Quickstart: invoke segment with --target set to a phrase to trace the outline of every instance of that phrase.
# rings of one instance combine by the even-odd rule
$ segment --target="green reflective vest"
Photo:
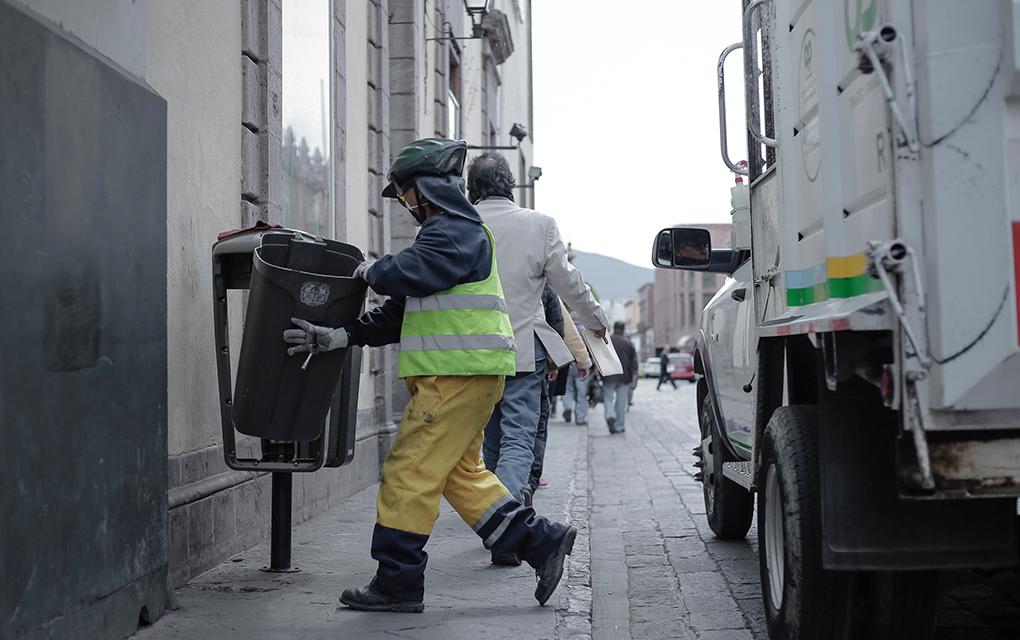
[[[448,375],[514,375],[516,371],[516,349],[511,323],[498,274],[494,238],[486,226],[482,225],[493,248],[490,275],[484,280],[462,284],[427,297],[406,299],[401,334],[398,377]]]

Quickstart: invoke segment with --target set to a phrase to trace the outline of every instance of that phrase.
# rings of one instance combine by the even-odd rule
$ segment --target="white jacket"
[[[509,199],[496,197],[483,200],[474,206],[495,237],[499,275],[506,300],[517,346],[517,372],[530,372],[535,370],[534,338],[538,338],[557,368],[574,361],[562,338],[545,322],[542,294],[547,279],[553,289],[576,313],[581,322],[588,328],[609,327],[609,320],[580,273],[567,261],[567,252],[554,219],[547,215],[518,206]]]

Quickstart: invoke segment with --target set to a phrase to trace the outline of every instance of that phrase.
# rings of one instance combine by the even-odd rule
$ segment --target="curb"
[[[579,444],[574,461],[573,472],[568,491],[568,501],[566,510],[567,522],[576,528],[577,534],[572,554],[568,556],[565,580],[565,592],[562,585],[560,599],[557,609],[555,637],[559,640],[592,640],[592,605],[589,500],[589,470],[590,442],[587,429],[579,437]]]

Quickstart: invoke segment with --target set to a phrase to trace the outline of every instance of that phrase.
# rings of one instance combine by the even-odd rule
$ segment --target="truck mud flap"
[[[1011,565],[1017,562],[1017,502],[1015,498],[948,499],[917,500],[900,498],[896,464],[897,435],[900,429],[896,413],[884,407],[873,388],[857,379],[841,382],[836,392],[822,388],[819,392],[819,462],[821,470],[823,561],[826,568],[852,570],[914,569]]]

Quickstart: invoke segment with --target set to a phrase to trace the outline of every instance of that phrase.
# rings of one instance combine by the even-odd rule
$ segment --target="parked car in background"
[[[692,383],[696,382],[696,378],[693,355],[686,353],[669,353],[669,359],[670,363],[668,366],[668,371],[672,379],[679,379],[686,380]]]
[[[654,356],[646,359],[642,365],[641,376],[647,378],[658,378],[660,371],[660,357]]]

